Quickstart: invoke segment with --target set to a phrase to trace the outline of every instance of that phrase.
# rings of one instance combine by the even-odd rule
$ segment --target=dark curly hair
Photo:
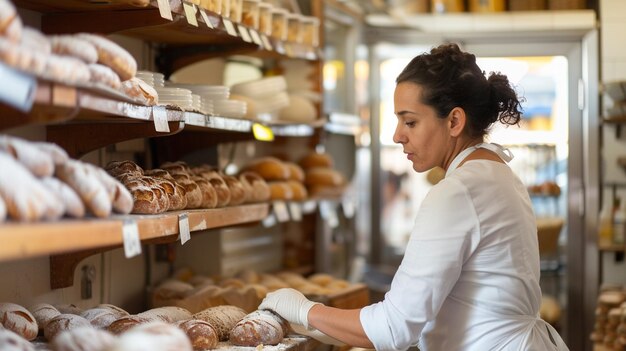
[[[408,64],[396,79],[396,83],[409,82],[419,85],[423,88],[421,102],[434,108],[439,118],[445,118],[454,107],[462,107],[469,119],[466,129],[471,138],[481,137],[487,134],[491,125],[497,121],[510,125],[515,125],[519,123],[522,113],[521,102],[506,76],[492,71],[487,79],[484,72],[476,65],[476,57],[472,54],[461,51],[457,44],[444,44],[434,48],[428,53],[417,56]]]

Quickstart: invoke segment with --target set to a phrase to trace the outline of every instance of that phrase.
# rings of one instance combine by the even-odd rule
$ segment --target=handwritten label
[[[273,203],[273,211],[279,222],[285,222],[289,221],[290,218],[287,206],[285,202],[281,201],[277,201]]]
[[[140,239],[138,229],[137,223],[132,220],[126,220],[123,224],[123,242],[125,257],[130,258],[139,255],[142,251]]]
[[[200,13],[203,20],[209,29],[214,29],[214,27],[212,23],[211,22],[209,17],[204,9],[200,9]]]
[[[172,21],[173,19],[170,5],[169,0],[158,0],[158,6],[161,17],[169,20]]]
[[[197,16],[196,18],[197,9],[195,4],[187,3],[188,2],[183,2],[183,7],[187,21],[190,25],[192,25],[196,27],[198,27]]]
[[[224,27],[225,27],[227,32],[229,35],[237,37],[238,35],[234,25],[229,19],[223,18]]]
[[[156,132],[170,132],[169,125],[167,119],[167,112],[164,106],[153,106],[152,113]]]
[[[290,203],[289,204],[289,210],[291,217],[294,221],[301,221],[302,219],[302,209],[300,203],[292,202]]]
[[[1,63],[0,64],[0,81],[3,83],[0,87],[0,101],[21,111],[26,112],[30,111],[33,105],[34,101],[37,84],[34,77],[10,68]]]
[[[248,31],[246,27],[242,26],[239,26],[239,32],[242,39],[247,42],[251,44],[252,40]]]
[[[276,217],[272,214],[270,214],[262,221],[262,225],[267,228],[270,227],[274,226],[276,223]]]
[[[189,224],[189,220],[188,213],[183,213],[179,214],[179,233],[180,237],[181,245],[185,245],[184,244],[191,239],[190,229]]]

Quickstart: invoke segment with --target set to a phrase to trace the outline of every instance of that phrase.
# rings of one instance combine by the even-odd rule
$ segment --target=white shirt
[[[377,350],[403,350],[418,343],[421,351],[460,350],[568,350],[553,328],[537,317],[541,301],[539,259],[536,222],[526,188],[506,164],[487,160],[469,160],[461,168],[455,168],[473,149],[457,156],[443,180],[431,189],[421,206],[402,262],[383,301],[361,309],[360,319],[366,334]],[[478,146],[492,149],[493,144],[483,144]]]

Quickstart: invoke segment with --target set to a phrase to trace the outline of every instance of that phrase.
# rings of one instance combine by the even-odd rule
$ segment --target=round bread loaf
[[[280,160],[274,157],[264,157],[255,160],[250,164],[243,169],[245,170],[252,171],[258,174],[266,180],[285,180],[289,179],[290,171],[288,167]]]
[[[62,314],[71,314],[80,315],[83,311],[82,309],[73,304],[57,304],[53,306]]]
[[[140,325],[125,333],[117,340],[115,344],[110,350],[113,351],[151,351],[155,350],[172,351],[192,351],[193,349],[190,341],[187,335],[178,327],[159,321],[155,321]]]
[[[309,186],[340,186],[344,184],[345,180],[342,174],[334,169],[316,167],[307,169],[306,174],[305,184]]]
[[[284,337],[283,328],[277,318],[272,312],[265,310],[257,310],[247,315],[234,326],[230,332],[229,337],[229,341],[235,345],[240,346],[250,346],[255,347],[259,345],[277,345]]]
[[[116,320],[109,325],[107,329],[110,332],[114,334],[121,334],[136,326],[150,322],[150,320],[143,317],[139,317],[135,315],[131,315],[123,317]]]
[[[193,315],[193,319],[199,319],[207,322],[214,327],[218,335],[220,341],[224,341],[228,339],[230,331],[236,324],[240,320],[246,315],[246,312],[242,309],[238,307],[230,305],[225,305],[221,306],[217,306],[208,308]]]
[[[87,41],[94,45],[98,53],[98,62],[109,67],[119,75],[121,81],[125,81],[134,77],[137,70],[137,63],[130,53],[120,46],[112,41],[102,36],[88,33],[79,33],[78,37]]]
[[[112,347],[116,340],[113,334],[107,331],[96,329],[89,327],[78,327],[76,328],[59,333],[50,344],[52,351],[78,351],[101,350],[107,350]]]
[[[336,279],[331,275],[327,273],[316,273],[308,277],[308,280],[313,283],[324,287],[328,285]]]
[[[192,315],[189,311],[184,308],[180,307],[172,306],[168,306],[164,307],[160,307],[151,309],[141,313],[137,314],[137,317],[143,318],[147,319],[151,321],[156,320],[160,320],[169,323],[177,322],[177,321],[190,319]]]
[[[292,191],[293,197],[292,195],[292,200],[296,201],[300,201],[305,200],[308,196],[308,192],[304,185],[299,181],[293,180],[288,180],[287,183],[290,187]]]
[[[158,185],[158,182],[152,178],[147,176],[142,176],[123,180],[123,183],[130,192],[133,198],[133,208],[132,213],[149,214],[155,214],[167,211],[169,207],[169,199],[164,189]]]
[[[201,191],[202,195],[202,201],[201,208],[215,208],[218,203],[218,196],[216,191],[208,180],[200,176],[192,175],[191,178],[199,187]]]
[[[291,200],[293,197],[293,191],[290,185],[285,181],[269,181],[268,184],[270,191],[270,200]]]
[[[91,327],[90,322],[84,318],[78,315],[72,314],[61,314],[51,319],[45,326],[44,329],[44,335],[47,340],[50,341],[54,340],[57,335],[64,331],[71,330],[80,327]]]
[[[127,174],[131,174],[136,176],[140,176],[144,175],[144,170],[134,162],[126,160],[127,161],[112,161],[108,163],[105,169],[110,175],[117,178],[122,175]]]
[[[17,304],[11,303],[0,303],[0,323],[4,328],[12,331],[27,340],[32,340],[36,338],[38,331],[38,326],[35,317],[25,308]]]
[[[193,285],[187,283],[172,279],[170,279],[160,284],[154,291],[152,295],[152,305],[158,307],[164,306],[174,299],[180,299],[184,297],[188,292],[194,289]]]
[[[129,316],[129,313],[125,310],[117,306],[110,304],[100,304],[96,307],[98,308],[102,308],[110,310],[119,318],[126,317],[124,316]]]
[[[220,174],[226,183],[230,191],[230,200],[229,205],[234,206],[239,205],[245,202],[247,198],[247,194],[245,189],[242,183],[235,177],[224,174]]]
[[[334,164],[333,160],[329,154],[323,153],[312,152],[303,157],[298,164],[305,170],[316,167],[328,168],[332,168]]]
[[[178,184],[184,188],[186,198],[187,202],[187,208],[193,209],[196,208],[200,208],[204,199],[202,191],[200,187],[196,182],[191,179],[189,175],[182,173],[175,173],[171,175],[175,178],[175,179]]]
[[[49,304],[44,303],[40,303],[30,308],[30,310],[36,321],[38,326],[39,330],[42,331],[47,323],[53,318],[61,314],[55,307]]]
[[[230,190],[228,186],[224,180],[217,171],[204,168],[197,168],[193,171],[198,175],[209,181],[215,190],[217,195],[217,203],[216,207],[224,207],[229,205],[231,198],[231,194]]]
[[[10,330],[0,328],[0,350],[7,351],[35,351],[35,348],[32,343],[31,343],[19,335]],[[0,0],[1,4],[2,0]]]
[[[250,171],[246,171],[239,174],[239,179],[244,187],[247,194],[247,202],[253,203],[260,202],[268,201],[271,195],[269,186],[265,180],[261,176],[254,172]]]
[[[94,328],[104,329],[108,328],[111,323],[118,319],[117,313],[110,309],[104,308],[94,308],[83,311],[81,316],[89,321]]]
[[[190,166],[185,162],[183,161],[176,161],[172,162],[166,162],[162,164],[161,164],[160,168],[165,170],[169,172],[171,174],[176,174],[180,173],[187,174],[191,174],[193,173]]]
[[[305,174],[303,169],[298,164],[291,162],[285,162],[285,164],[288,168],[290,173],[289,179],[292,180],[303,182],[305,178]]]
[[[173,324],[175,325],[185,332],[189,339],[194,350],[206,350],[216,348],[219,341],[217,333],[212,325],[205,321],[196,319],[192,319],[188,320],[180,321]]]

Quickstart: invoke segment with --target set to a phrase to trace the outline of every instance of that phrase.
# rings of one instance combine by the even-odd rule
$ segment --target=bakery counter
[[[201,210],[192,210],[169,212],[158,215],[133,215],[115,216],[104,219],[63,220],[54,222],[22,223],[7,223],[0,225],[0,261],[6,261],[24,259],[35,257],[122,246],[130,241],[135,240],[147,243],[156,242],[172,242],[177,240],[180,233],[179,229],[184,218],[189,232],[236,225],[263,220],[269,214],[269,204],[248,204],[239,206]]]

